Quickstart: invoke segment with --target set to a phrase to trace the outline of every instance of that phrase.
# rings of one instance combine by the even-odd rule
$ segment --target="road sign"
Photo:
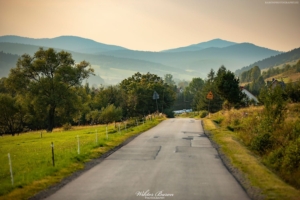
[[[210,100],[213,100],[213,93],[210,91],[207,95],[207,97],[206,98]]]
[[[155,91],[154,90],[153,99],[154,100],[159,99],[159,94]]]
[[[159,99],[159,96],[157,92],[155,91],[154,90],[153,96],[153,100],[156,100],[157,111],[158,113],[158,106],[157,99]]]

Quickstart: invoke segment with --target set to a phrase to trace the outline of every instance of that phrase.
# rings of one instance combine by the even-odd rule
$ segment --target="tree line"
[[[114,86],[89,87],[89,84],[82,85],[82,81],[93,75],[93,70],[87,61],[83,61],[79,63],[75,63],[70,53],[64,51],[56,52],[52,48],[45,50],[41,48],[32,56],[26,54],[22,55],[18,60],[15,68],[11,69],[9,76],[0,79],[0,132],[13,134],[32,129],[46,129],[49,133],[56,127],[67,123],[76,124],[85,124],[108,123],[115,121],[119,121],[133,117],[141,117],[157,111],[156,102],[151,98],[155,90],[161,97],[157,100],[158,104],[166,109],[170,108],[175,100],[175,93],[169,85],[165,84],[162,78],[150,73],[144,74],[137,73]]]
[[[280,74],[286,72],[290,71],[291,72],[297,73],[300,72],[300,59],[296,64],[291,66],[291,65],[288,64],[283,66],[282,68],[277,67],[277,68],[272,67],[265,71],[263,71],[262,75],[264,79]]]
[[[178,86],[174,85],[175,91],[177,91],[175,104],[173,108],[176,106],[176,108],[184,106],[184,108],[192,108],[194,111],[209,110],[209,112],[216,112],[224,108],[229,109],[233,107],[238,108],[246,105],[247,103],[246,97],[241,91],[239,85],[239,79],[229,70],[225,66],[221,66],[216,73],[212,68],[204,80],[198,77],[197,78],[193,78],[191,82],[187,83],[181,82]],[[174,81],[169,79],[173,77],[169,75],[164,77],[169,81],[166,82],[174,84]],[[212,99],[207,99],[207,94],[212,91],[213,97]]]
[[[0,132],[13,134],[32,129],[46,129],[49,133],[55,128],[65,124],[80,125],[106,123],[140,117],[144,117],[155,112],[164,112],[170,117],[174,116],[173,111],[179,108],[191,108],[195,111],[206,110],[210,112],[216,112],[222,109],[239,108],[248,105],[248,100],[239,87],[239,78],[234,73],[222,66],[215,72],[212,68],[204,80],[198,77],[189,82],[185,81],[176,84],[171,74],[166,74],[164,79],[152,73],[142,74],[138,72],[115,85],[108,86],[90,87],[88,83],[82,84],[84,80],[93,75],[93,70],[87,60],[76,64],[70,53],[64,51],[56,52],[52,48],[45,50],[41,48],[32,56],[26,54],[22,55],[18,60],[15,68],[11,69],[9,76],[0,79],[0,108],[2,113],[0,117]],[[153,99],[154,91],[160,96],[157,100]],[[213,95],[212,99],[207,99],[207,95],[210,91]],[[257,76],[255,71],[252,76]]]

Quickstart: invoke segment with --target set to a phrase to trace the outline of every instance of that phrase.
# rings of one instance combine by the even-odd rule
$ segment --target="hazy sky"
[[[300,47],[300,0],[286,1],[242,0],[0,0],[0,35],[16,35],[35,38],[51,38],[63,35],[72,35],[92,39],[102,43],[119,45],[131,49],[156,51],[198,43],[216,38],[237,42],[248,42],[276,50],[286,51]]]

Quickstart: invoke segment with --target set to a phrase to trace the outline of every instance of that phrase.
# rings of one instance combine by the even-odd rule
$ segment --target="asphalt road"
[[[99,199],[112,200],[158,199],[175,200],[207,200],[211,199],[220,200],[238,200],[249,199],[246,193],[224,166],[221,161],[215,148],[213,148],[208,138],[204,135],[201,121],[192,119],[168,119],[150,130],[140,135],[128,144],[117,151],[108,157],[102,162],[63,187],[55,193],[47,198],[50,200],[101,200]]]

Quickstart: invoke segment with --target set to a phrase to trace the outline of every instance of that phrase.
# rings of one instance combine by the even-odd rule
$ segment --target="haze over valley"
[[[75,61],[78,62],[85,60],[91,64],[95,71],[95,76],[89,78],[90,84],[103,84],[107,85],[111,84],[115,84],[137,72],[146,73],[148,72],[156,74],[162,77],[166,74],[172,74],[175,79],[186,80],[188,81],[195,77],[205,78],[210,69],[216,70],[222,65],[232,71],[238,70],[253,63],[282,53],[268,48],[260,47],[250,43],[237,43],[219,39],[215,39],[183,47],[179,47],[156,52],[131,50],[117,45],[108,45],[84,38],[72,36],[63,36],[47,39],[36,39],[17,36],[0,36],[0,49],[2,57],[0,65],[1,69],[1,76],[7,76],[10,68],[15,67],[17,57],[26,53],[32,55],[41,47],[45,49],[52,47],[57,51],[65,50],[71,53]],[[12,57],[9,59],[4,59],[4,57]]]

